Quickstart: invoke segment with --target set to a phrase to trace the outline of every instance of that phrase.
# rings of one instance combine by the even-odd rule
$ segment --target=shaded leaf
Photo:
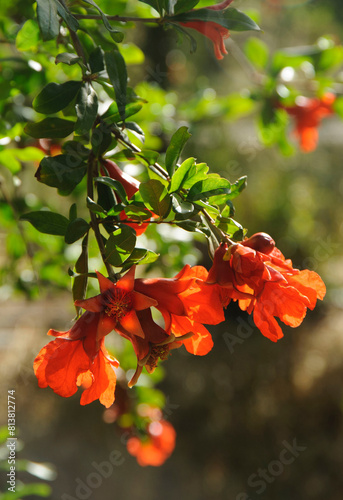
[[[70,222],[67,228],[65,235],[65,241],[68,245],[73,243],[82,237],[89,231],[90,227],[89,223],[83,219],[81,218],[76,218]]]
[[[58,155],[54,157],[47,157],[42,160],[36,173],[35,176],[39,182],[43,183],[49,186],[58,188],[62,193],[66,195],[71,193],[75,187],[79,184],[86,173],[87,169],[87,165],[79,158],[68,155]]]
[[[20,217],[20,220],[27,221],[31,223],[36,229],[42,233],[54,235],[59,235],[64,236],[66,232],[69,223],[68,219],[60,214],[53,212],[41,210],[42,211],[35,211],[25,214]]]
[[[39,122],[33,123],[28,123],[24,128],[25,133],[35,138],[62,138],[66,137],[72,133],[74,129],[75,122],[59,118],[52,117],[50,118],[46,118]]]
[[[40,113],[50,114],[55,113],[65,108],[75,97],[79,91],[82,85],[82,81],[69,81],[62,84],[52,83],[47,84],[36,97],[33,102],[32,105],[35,110]]]
[[[130,227],[125,225],[121,225],[118,229],[111,234],[108,239],[105,246],[106,260],[111,264],[116,267],[120,267],[125,260],[130,256],[132,252],[135,247],[136,239],[136,234],[134,230]]]
[[[92,127],[97,116],[98,106],[98,100],[97,95],[92,86],[88,82],[82,86],[78,96],[75,108],[77,116],[77,121],[75,127],[75,132],[81,135],[89,132]]]
[[[59,28],[60,28],[58,15],[57,10],[57,6],[55,0],[36,0],[37,4],[37,16],[38,22],[42,36],[43,40],[46,41],[53,39],[59,34]]]
[[[98,177],[94,178],[95,182],[104,184],[110,187],[117,192],[121,200],[125,203],[129,202],[128,201],[127,195],[125,190],[123,186],[120,182],[116,180],[106,176],[101,176],[103,177]]]
[[[147,207],[151,209],[154,213],[164,218],[169,212],[171,207],[171,198],[164,185],[159,181],[155,179],[152,179],[148,181],[140,184],[139,191]]]
[[[105,62],[108,75],[115,92],[116,100],[120,117],[124,122],[126,115],[127,91],[127,74],[126,65],[123,57],[119,51],[113,51],[109,52],[105,52]]]
[[[82,0],[86,3],[96,8],[100,14],[104,25],[105,27],[109,32],[113,40],[118,43],[122,41],[124,37],[123,33],[113,28],[112,27],[103,11],[100,8],[94,1],[95,0]]]

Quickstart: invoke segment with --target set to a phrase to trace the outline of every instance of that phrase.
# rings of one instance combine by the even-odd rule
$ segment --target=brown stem
[[[96,214],[89,209],[91,221],[91,226],[94,232],[100,252],[103,261],[109,276],[111,279],[115,280],[116,276],[111,265],[107,260],[106,254],[105,247],[99,228],[98,220]],[[94,200],[94,195],[93,178],[98,175],[97,168],[97,161],[93,153],[91,152],[88,159],[87,184],[87,195],[90,199]]]
[[[109,21],[126,22],[138,22],[153,23],[160,24],[162,20],[161,18],[148,18],[132,17],[128,16],[108,15],[106,17]],[[77,19],[83,19],[102,20],[102,17],[99,15],[89,15],[77,14],[73,14],[73,16]]]

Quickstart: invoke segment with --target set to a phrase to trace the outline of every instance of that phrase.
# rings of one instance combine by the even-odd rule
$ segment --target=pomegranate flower
[[[116,382],[116,376],[113,368],[119,366],[118,361],[110,357],[104,346],[104,339],[99,340],[97,336],[100,319],[100,313],[85,312],[76,322],[68,332],[58,332],[52,329],[47,334],[59,337],[43,347],[34,361],[34,369],[40,387],[44,388],[48,386],[52,388],[54,392],[64,397],[69,397],[76,393],[78,386],[82,385],[85,389],[81,397],[81,404],[85,405],[97,399],[106,407],[110,407],[114,400],[114,394]]]
[[[317,299],[323,299],[326,291],[325,286],[318,274],[312,271],[293,269],[291,260],[286,260],[282,254],[274,245],[272,238],[264,233],[259,233],[240,244],[235,244],[229,247],[225,242],[216,250],[213,264],[206,282],[218,285],[226,291],[229,298],[224,305],[225,307],[230,299],[237,300],[241,309],[253,314],[254,322],[264,336],[275,342],[283,336],[282,330],[275,318],[279,318],[283,322],[292,327],[299,326],[305,317],[307,309],[314,309]]]
[[[168,422],[164,420],[150,422],[148,427],[146,436],[144,438],[132,437],[127,441],[127,449],[130,454],[136,457],[138,464],[142,466],[161,466],[171,454],[175,447],[176,432],[173,426]]]
[[[165,331],[176,336],[175,341],[182,340],[187,350],[193,354],[200,355],[208,354],[213,345],[212,337],[203,324],[217,324],[224,321],[223,309],[218,289],[206,285],[207,273],[206,269],[201,266],[191,267],[187,265],[172,279],[136,279],[135,289],[148,296],[154,298],[157,302],[156,308],[162,313],[165,323]]]
[[[287,111],[287,113],[295,118],[295,133],[298,137],[300,141],[300,147],[305,152],[310,152],[316,149],[318,138],[318,128],[322,119],[334,113],[333,106],[335,99],[335,95],[331,93],[326,93],[320,98],[309,98],[301,96],[297,99],[294,106],[280,106]]]
[[[230,34],[228,29],[213,21],[191,20],[186,22],[180,22],[179,24],[187,28],[193,29],[199,32],[209,38],[213,43],[215,55],[218,60],[223,59],[224,55],[228,53],[224,43],[224,39],[228,38]],[[231,4],[233,0],[225,0],[219,4],[208,7],[205,9],[218,11],[223,10]]]
[[[134,290],[134,279],[135,267],[132,267],[116,284],[97,272],[101,293],[89,299],[76,301],[75,304],[87,310],[76,322],[68,332],[59,332],[51,329],[48,334],[59,338],[51,342],[41,350],[34,362],[34,368],[40,387],[50,386],[57,394],[66,397],[72,396],[80,385],[87,386],[81,398],[81,404],[87,404],[99,398],[101,403],[108,407],[114,402],[115,375],[112,366],[118,366],[118,362],[110,358],[104,346],[104,337],[114,329],[124,337],[134,341],[136,337],[143,339],[150,334],[151,322],[147,321],[143,311],[158,303],[154,300]],[[161,329],[160,336],[154,336],[155,331],[151,334],[150,342],[164,342],[169,336]]]

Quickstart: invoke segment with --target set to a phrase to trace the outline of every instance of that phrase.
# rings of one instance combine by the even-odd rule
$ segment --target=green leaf
[[[231,184],[230,193],[229,199],[233,199],[235,198],[246,188],[247,184],[247,176],[242,176],[244,177],[239,178],[235,183]]]
[[[87,197],[87,208],[94,213],[100,216],[105,217],[107,214],[106,210],[100,205],[96,203],[89,197]]]
[[[75,265],[75,271],[80,274],[75,277],[72,288],[73,298],[74,301],[79,300],[83,300],[86,296],[87,287],[88,281],[88,275],[87,277],[88,269],[88,232],[82,242],[82,247],[81,253]],[[76,307],[77,314],[80,314],[81,309],[80,307]]]
[[[130,256],[125,262],[123,268],[127,269],[131,267],[135,264],[140,265],[145,264],[149,264],[154,262],[158,259],[160,254],[158,254],[150,250],[142,248],[134,248],[134,249]]]
[[[58,15],[57,10],[57,6],[55,0],[36,0],[37,4],[37,16],[38,22],[42,36],[43,40],[46,41],[53,39],[59,35],[59,28],[60,28]]]
[[[35,138],[62,138],[66,137],[72,133],[74,129],[75,122],[59,118],[52,117],[46,118],[39,122],[33,123],[28,123],[24,128],[25,133]]]
[[[125,260],[130,256],[132,252],[135,247],[136,239],[136,234],[134,230],[130,227],[123,224],[115,231],[110,235],[106,243],[105,250],[106,256],[106,260],[111,264],[116,267],[120,267]]]
[[[159,181],[155,179],[152,179],[148,181],[140,184],[139,191],[144,201],[148,208],[161,217],[165,217],[169,213],[171,206],[171,198],[166,189],[164,185]]]
[[[123,186],[120,182],[116,180],[106,176],[101,176],[103,177],[98,177],[94,178],[95,182],[104,184],[110,187],[117,192],[122,202],[127,203],[128,203],[128,200],[127,195]]]
[[[105,69],[104,62],[104,53],[101,47],[99,46],[91,52],[89,56],[89,63],[92,73],[99,73]]]
[[[185,214],[189,214],[193,212],[195,207],[192,203],[183,200],[179,195],[173,193],[172,197],[172,201],[173,209],[176,213],[184,215]]]
[[[194,171],[193,167],[195,164],[195,158],[189,158],[184,161],[172,176],[169,192],[173,192],[178,191],[182,186],[185,181],[189,178],[190,174],[193,175]]]
[[[77,218],[72,221],[69,224],[66,231],[65,236],[65,241],[68,245],[73,243],[82,237],[89,231],[90,227],[89,223],[83,219],[81,218]]]
[[[136,154],[136,156],[138,156],[144,160],[149,164],[147,165],[154,165],[157,161],[159,157],[159,153],[156,151],[146,150],[142,150],[141,152]]]
[[[118,110],[118,106],[114,101],[102,117],[105,120],[117,123],[122,121],[123,119]],[[124,120],[135,114],[136,114],[141,110],[143,106],[141,103],[133,102],[128,104],[125,107],[125,113]]]
[[[27,20],[18,32],[16,39],[16,48],[20,51],[30,51],[37,52],[39,43],[41,40],[39,27],[36,21],[32,20]]]
[[[65,108],[75,97],[81,88],[82,82],[80,81],[69,81],[62,84],[52,83],[47,84],[35,98],[32,105],[35,110],[40,113],[49,114],[55,113]]]
[[[69,220],[72,221],[76,219],[77,217],[77,207],[76,203],[74,203],[70,206],[69,213]]]
[[[97,116],[98,106],[98,100],[97,95],[93,88],[89,83],[85,83],[81,88],[80,92],[79,92],[75,108],[77,116],[77,121],[75,127],[75,132],[81,135],[85,134],[90,131],[92,127]]]
[[[171,17],[169,20],[183,22],[196,21],[213,22],[222,26],[232,31],[244,31],[251,30],[260,31],[259,26],[248,16],[242,12],[234,8],[230,8],[223,10],[215,10],[203,8],[202,9],[198,9],[185,13]]]
[[[263,69],[267,66],[269,58],[269,51],[268,47],[264,42],[259,39],[255,37],[250,37],[247,41],[245,45],[244,50],[245,54],[252,64],[259,69]]]
[[[54,157],[45,157],[41,162],[35,176],[38,181],[49,186],[58,188],[63,194],[67,195],[71,193],[75,187],[79,184],[86,173],[87,169],[87,166],[81,159],[71,155],[58,155]]]
[[[116,100],[120,117],[124,122],[126,115],[127,91],[127,72],[125,62],[122,56],[119,51],[112,51],[110,52],[105,52],[105,62],[109,78],[113,87],[115,92]]]
[[[210,197],[221,194],[229,194],[231,187],[231,183],[227,180],[218,176],[217,174],[210,174],[207,179],[196,182],[192,187],[188,193],[187,200],[193,201],[202,200]]]
[[[142,2],[147,4],[152,7],[161,15],[163,15],[165,13],[169,14],[169,4],[168,0],[139,0]]]
[[[237,241],[241,241],[243,238],[244,234],[244,230],[242,226],[238,222],[231,218],[226,218],[219,216],[216,221],[216,223],[217,227],[227,234],[229,237],[234,239]]]
[[[58,54],[55,59],[55,64],[62,63],[69,65],[74,65],[74,64],[82,62],[82,58],[77,55],[73,53],[64,52]]]
[[[69,10],[58,1],[57,2],[57,7],[58,13],[62,18],[70,29],[75,32],[79,29],[79,24],[76,18],[71,14]]]
[[[174,12],[175,14],[179,14],[185,12],[187,12],[194,8],[199,2],[199,0],[177,0],[177,1],[174,8]]]
[[[167,149],[166,154],[165,162],[166,168],[170,176],[172,176],[174,172],[176,164],[186,143],[191,136],[186,126],[183,126],[176,131],[173,135],[171,139],[170,143]]]
[[[143,208],[133,205],[128,205],[128,206],[124,208],[125,213],[128,219],[130,219],[136,221],[143,221],[151,218],[151,212],[145,208]]]
[[[109,32],[113,40],[118,43],[122,41],[124,37],[123,33],[113,28],[112,27],[109,22],[106,16],[97,4],[92,0],[82,0],[86,3],[96,8],[100,14],[102,18],[103,23],[105,27]]]
[[[41,210],[42,211],[35,211],[25,214],[20,217],[20,220],[27,221],[31,223],[36,229],[42,233],[54,235],[58,235],[65,236],[69,221],[68,219],[60,214],[53,212]]]

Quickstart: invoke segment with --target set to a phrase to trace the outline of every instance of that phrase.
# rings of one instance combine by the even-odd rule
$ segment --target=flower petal
[[[145,337],[143,329],[135,311],[131,310],[129,313],[124,316],[119,320],[119,324],[128,332],[132,335],[134,335],[143,338]]]

